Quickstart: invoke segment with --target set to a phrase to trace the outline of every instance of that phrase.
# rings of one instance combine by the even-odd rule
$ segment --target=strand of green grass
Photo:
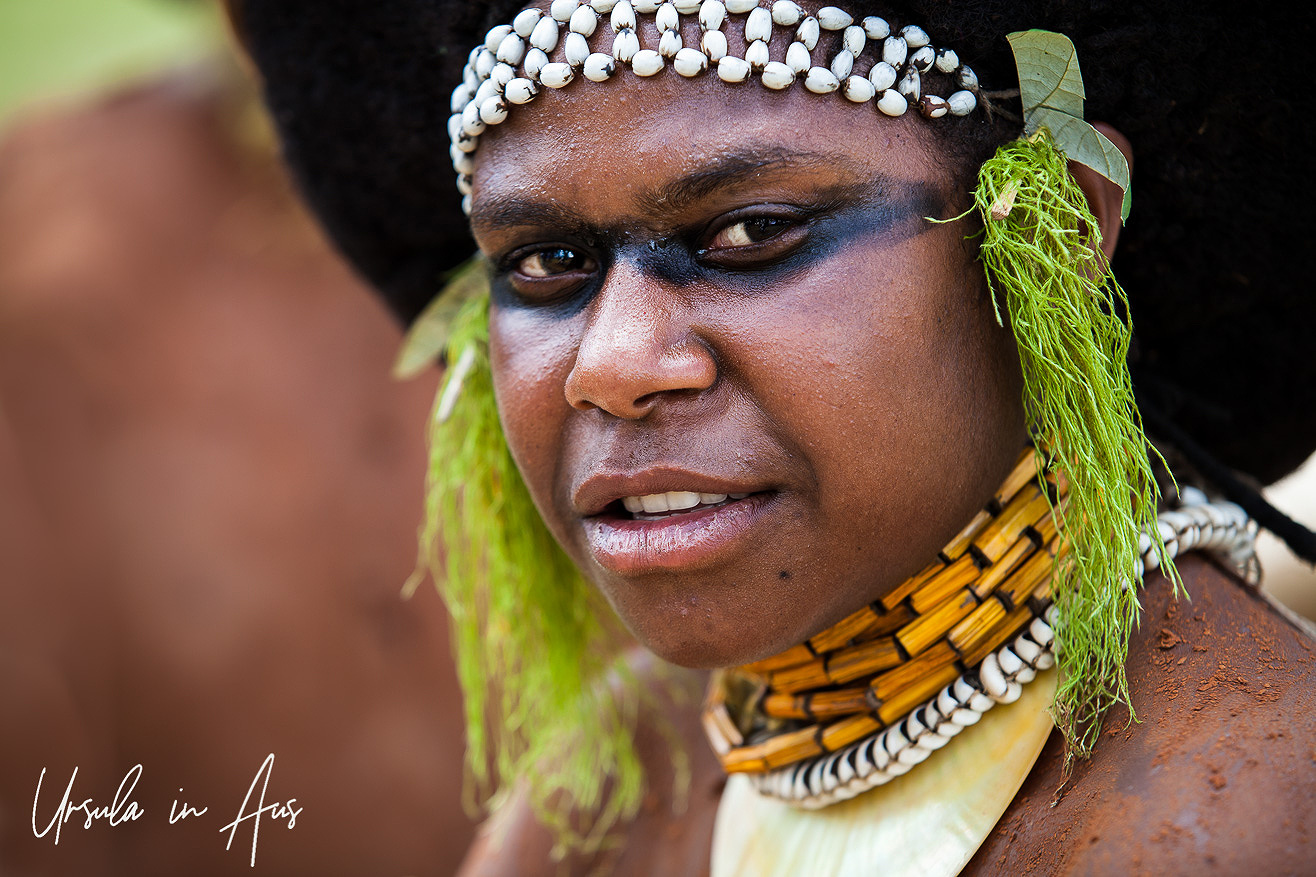
[[[1139,533],[1155,531],[1158,492],[1126,362],[1132,332],[1127,299],[1100,250],[1100,233],[1085,196],[1067,169],[1066,160],[1044,129],[1034,136],[1002,147],[981,169],[974,202],[984,221],[981,251],[999,317],[1002,298],[1017,341],[1023,370],[1025,410],[1040,453],[1050,454],[1069,484],[1068,500],[1058,514],[1058,529],[1069,551],[1058,563],[1051,591],[1060,618],[1056,629],[1061,679],[1052,711],[1067,740],[1067,767],[1073,756],[1087,757],[1099,736],[1103,714],[1115,704],[1124,704],[1134,719],[1125,669],[1129,640],[1140,610],[1137,594]],[[1177,573],[1161,548],[1161,568],[1177,583]],[[1008,207],[1008,215],[998,220],[992,216]]]
[[[585,582],[544,525],[509,452],[499,422],[488,362],[488,296],[471,299],[456,316],[447,349],[450,364],[469,351],[475,357],[447,421],[433,418],[419,571],[429,571],[448,605],[454,629],[453,649],[464,694],[467,735],[467,806],[487,806],[496,794],[516,785],[524,789],[538,818],[556,833],[559,856],[569,849],[597,850],[612,826],[635,815],[644,789],[643,772],[633,745],[638,685],[618,653],[619,633],[608,625],[614,617],[595,589]]]

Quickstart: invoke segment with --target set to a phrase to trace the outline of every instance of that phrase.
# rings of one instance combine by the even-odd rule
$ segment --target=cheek
[[[523,310],[501,308],[494,304],[490,314],[490,356],[493,382],[500,418],[510,450],[537,506],[553,530],[558,530],[552,514],[554,477],[560,456],[564,421],[570,410],[562,390],[574,345],[566,325],[560,321],[533,319]]]
[[[754,381],[775,422],[791,424],[792,440],[811,461],[822,490],[818,502],[825,508],[845,510],[844,528],[839,520],[834,534],[848,533],[855,547],[878,539],[908,541],[900,526],[912,520],[927,520],[928,497],[965,496],[972,505],[983,472],[994,472],[997,458],[1013,459],[1024,438],[1017,363],[1008,331],[997,326],[981,269],[958,229],[931,229],[900,246],[858,246],[810,279],[791,300],[796,330],[784,310],[777,334],[788,341],[777,350],[772,365]],[[955,529],[966,510],[948,507],[945,526]],[[930,550],[941,547],[934,523]]]

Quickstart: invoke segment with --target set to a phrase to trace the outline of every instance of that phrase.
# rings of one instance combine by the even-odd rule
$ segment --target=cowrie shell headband
[[[855,103],[873,102],[880,113],[897,118],[913,106],[927,118],[968,115],[977,107],[979,86],[975,73],[949,48],[934,48],[925,30],[912,24],[895,31],[881,17],[869,16],[859,21],[839,7],[825,6],[812,16],[792,0],[777,0],[766,8],[751,0],[553,0],[547,15],[537,8],[521,10],[510,23],[490,28],[483,43],[470,52],[461,83],[452,94],[449,128],[451,154],[465,213],[470,213],[473,158],[481,132],[506,120],[511,105],[529,103],[545,88],[562,88],[580,76],[595,82],[607,81],[628,66],[636,76],[651,77],[670,65],[680,76],[693,77],[712,70],[726,83],[744,82],[756,75],[768,89],[784,90],[800,79],[807,90],[820,95],[838,91]],[[947,75],[960,88],[945,98],[923,91],[921,75],[934,71]],[[653,16],[654,29],[661,35],[656,47],[641,47],[638,15]],[[831,58],[816,64],[814,54],[823,31],[839,32]],[[768,47],[779,28],[793,35],[782,59],[771,59]],[[683,45],[682,30],[692,15],[697,17],[701,37],[698,47]],[[736,54],[740,37],[729,38],[723,27],[731,16],[743,16],[743,53]],[[865,76],[855,72],[856,61],[867,51],[872,62]],[[560,60],[550,59],[561,48]]]

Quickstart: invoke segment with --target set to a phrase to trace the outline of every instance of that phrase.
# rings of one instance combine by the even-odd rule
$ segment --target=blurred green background
[[[7,125],[16,111],[37,101],[68,100],[142,77],[160,69],[197,60],[217,48],[224,38],[217,4],[200,0],[0,0],[0,129]]]

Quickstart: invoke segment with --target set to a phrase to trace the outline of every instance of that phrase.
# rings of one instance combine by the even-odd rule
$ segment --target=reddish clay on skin
[[[1113,709],[1091,760],[1079,764],[1062,788],[1062,740],[1056,732],[1013,803],[963,873],[967,875],[1104,875],[1295,874],[1308,873],[1313,854],[1310,835],[1316,796],[1316,645],[1230,574],[1198,555],[1187,555],[1178,564],[1191,600],[1174,600],[1168,582],[1156,575],[1141,592],[1143,623],[1133,637],[1127,665],[1134,704],[1141,722],[1126,726],[1126,713]],[[713,820],[724,778],[698,726],[696,700],[674,714],[684,745],[694,758],[695,774],[688,810],[674,814],[666,776],[668,757],[660,736],[645,728],[639,737],[647,768],[659,771],[643,814],[617,835],[618,848],[605,856],[571,858],[560,872],[548,859],[551,836],[516,804],[508,817],[511,829],[500,849],[481,838],[463,867],[463,876],[588,874],[605,861],[620,875],[707,874]]]

